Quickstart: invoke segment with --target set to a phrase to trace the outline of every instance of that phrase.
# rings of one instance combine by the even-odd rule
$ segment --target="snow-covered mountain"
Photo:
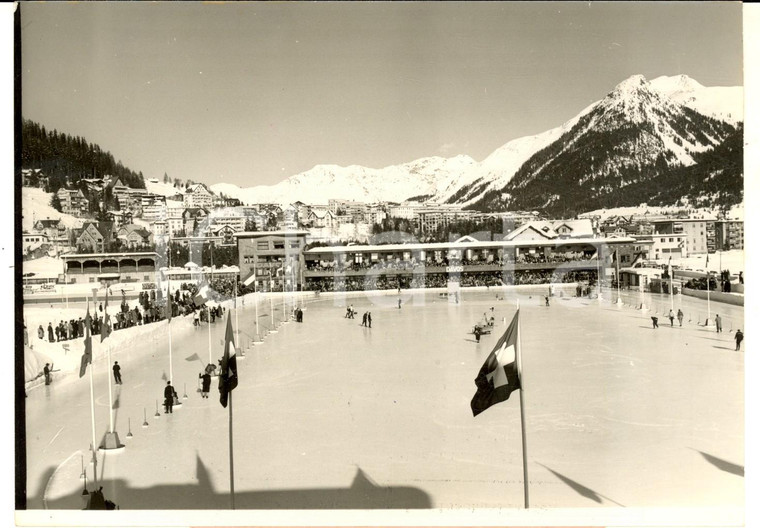
[[[671,76],[661,76],[650,81],[650,85],[673,100],[707,116],[716,118],[734,124],[743,121],[744,92],[742,86],[730,87],[706,87],[686,75]]]
[[[241,199],[245,203],[270,202],[285,204],[298,200],[308,203],[326,203],[330,197],[365,201],[401,201],[414,197],[425,196],[438,201],[485,207],[510,193],[513,178],[539,153],[552,149],[559,141],[563,145],[553,153],[566,162],[567,153],[576,152],[577,161],[588,155],[592,169],[577,164],[572,167],[578,180],[595,179],[597,174],[607,173],[621,167],[635,166],[643,169],[661,159],[669,166],[694,164],[694,155],[717,146],[742,118],[743,92],[741,87],[705,87],[687,76],[660,77],[650,82],[640,75],[634,75],[621,83],[603,99],[589,106],[561,126],[536,135],[518,138],[507,143],[479,163],[465,154],[449,158],[431,157],[378,169],[356,166],[319,165],[274,185],[242,189],[229,183],[212,185],[212,191]],[[603,131],[609,132],[605,145],[611,149],[608,156],[601,152],[592,153],[593,146],[588,139]],[[532,165],[532,170],[542,172],[569,169],[555,166],[550,159],[543,159],[544,167]],[[631,135],[626,144],[610,143],[618,133]],[[524,188],[532,178],[523,171],[519,185]],[[584,145],[582,152],[577,150],[579,145]]]
[[[643,76],[637,75],[623,81],[611,92],[578,119],[559,139],[535,154],[521,166],[504,187],[483,194],[476,206],[487,209],[497,208],[537,209],[562,214],[571,214],[579,210],[624,205],[635,195],[653,196],[678,183],[662,178],[676,168],[694,165],[701,154],[713,150],[730,137],[735,143],[738,129],[727,122],[704,115],[674,100],[651,85]]]

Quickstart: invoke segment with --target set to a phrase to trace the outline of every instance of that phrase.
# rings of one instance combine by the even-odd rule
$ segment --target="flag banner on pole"
[[[195,353],[185,358],[186,361],[191,361],[200,360],[199,354]]]
[[[256,277],[255,272],[255,270],[252,270],[251,272],[242,282],[245,287],[249,286],[254,282]]]
[[[110,335],[111,331],[110,322],[110,318],[107,311],[108,307],[108,289],[106,289],[105,301],[104,316],[103,321],[101,327],[101,343]]]
[[[92,350],[91,327],[91,317],[89,311],[89,303],[88,301],[86,315],[84,323],[85,328],[84,351],[81,361],[79,376],[80,378],[84,376],[86,372],[87,365],[92,363]]]
[[[209,300],[208,293],[208,285],[205,281],[200,287],[198,291],[193,300],[196,305],[199,306],[205,304]]]
[[[493,405],[507,400],[512,392],[521,388],[516,362],[519,309],[514,316],[512,321],[507,329],[487,358],[480,370],[475,380],[477,390],[471,402],[471,407],[474,417]]]
[[[220,402],[223,407],[227,407],[229,393],[236,388],[238,383],[235,350],[235,343],[230,314],[228,311],[228,316],[225,337],[224,352],[219,379]]]

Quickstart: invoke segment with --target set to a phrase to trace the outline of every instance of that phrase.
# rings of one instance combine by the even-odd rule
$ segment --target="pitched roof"
[[[548,239],[553,239],[558,237],[558,235],[549,222],[541,221],[532,221],[524,224],[506,235],[502,240],[511,241],[526,231],[531,230]]]

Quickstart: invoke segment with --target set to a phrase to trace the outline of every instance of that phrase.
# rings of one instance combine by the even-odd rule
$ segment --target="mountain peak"
[[[699,82],[684,74],[673,76],[661,76],[651,81],[651,85],[664,93],[669,94],[689,92],[693,92],[705,88]]]
[[[640,74],[636,74],[638,75],[633,75],[620,83],[615,87],[614,92],[623,93],[631,92],[644,87],[648,85],[648,83],[644,76]]]

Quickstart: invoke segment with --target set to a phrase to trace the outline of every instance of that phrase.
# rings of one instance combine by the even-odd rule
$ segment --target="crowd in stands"
[[[423,267],[428,268],[454,266],[491,266],[495,265],[501,267],[517,264],[558,263],[577,261],[586,261],[594,258],[595,252],[568,252],[566,253],[553,253],[549,255],[525,253],[518,255],[516,259],[511,255],[505,255],[501,258],[490,258],[470,259],[464,258],[450,259],[445,256],[437,260],[429,257],[423,262],[415,258],[407,260],[400,259],[386,260],[365,260],[361,262],[348,261],[340,262],[336,260],[330,261],[316,261],[306,260],[305,265],[307,271],[329,271],[333,272],[358,271],[374,269],[381,270],[386,269],[410,271]]]
[[[424,274],[420,273],[404,276],[368,275],[356,277],[306,277],[305,290],[322,292],[335,291],[353,291],[422,288],[441,288],[446,287],[449,281],[457,281],[464,287],[560,283],[586,282],[592,285],[596,279],[596,271],[517,270],[507,272],[501,270],[497,271],[453,274],[439,273]]]

